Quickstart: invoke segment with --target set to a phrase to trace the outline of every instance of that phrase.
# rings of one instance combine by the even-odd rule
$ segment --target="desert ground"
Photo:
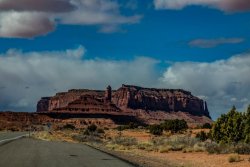
[[[127,160],[140,166],[151,167],[176,166],[177,167],[181,166],[186,167],[227,167],[248,167],[250,164],[250,155],[247,155],[232,153],[219,154],[215,153],[209,153],[206,148],[205,144],[212,141],[201,142],[195,139],[195,134],[201,131],[210,131],[207,129],[190,129],[186,132],[182,134],[175,134],[165,133],[161,136],[156,136],[152,135],[145,129],[128,129],[120,131],[114,128],[109,129],[105,128],[103,131],[95,132],[92,134],[84,134],[84,130],[74,130],[68,129],[64,130],[47,132],[45,131],[33,133],[33,137],[38,139],[52,141],[63,141],[75,143],[83,143],[114,155],[123,159]]]

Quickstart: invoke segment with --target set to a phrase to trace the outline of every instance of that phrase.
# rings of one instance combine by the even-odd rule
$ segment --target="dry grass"
[[[40,131],[41,132],[37,132],[32,135],[32,137],[38,139],[48,141],[61,141],[72,142],[76,142],[72,139],[72,135],[76,132],[66,131],[58,131],[54,132]]]
[[[228,162],[232,163],[233,162],[240,162],[241,160],[240,156],[237,154],[232,154],[234,155],[230,155],[228,158]]]
[[[122,132],[118,132],[118,131],[114,129],[110,129],[106,131],[105,132],[106,138],[113,138],[117,136],[130,137],[135,138],[140,142],[146,142],[151,139],[152,135],[148,134],[146,130],[142,129],[135,129],[129,130],[129,129],[121,131]]]

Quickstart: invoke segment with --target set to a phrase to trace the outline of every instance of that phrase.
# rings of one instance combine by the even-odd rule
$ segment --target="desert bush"
[[[245,113],[238,112],[234,106],[227,114],[222,114],[220,118],[218,118],[216,122],[214,124],[212,130],[212,139],[219,143],[236,143],[244,141],[245,143],[249,143],[250,141],[250,107],[249,105],[247,112]]]
[[[187,122],[184,120],[180,120],[176,119],[174,120],[165,120],[165,122],[158,125],[157,124],[148,126],[148,128],[151,134],[156,135],[162,135],[164,129],[166,131],[171,131],[171,133],[176,133],[186,131],[188,128]]]
[[[206,151],[205,143],[201,142],[200,143],[196,143],[193,147],[193,151],[196,152],[202,152]]]
[[[77,128],[73,125],[71,124],[67,124],[63,126],[62,129],[64,129],[73,130]]]
[[[244,131],[245,137],[244,142],[246,143],[250,143],[250,104],[245,115],[245,124]]]
[[[86,136],[82,135],[74,135],[73,134],[72,139],[79,142],[85,142],[86,140]]]
[[[234,155],[230,155],[228,158],[228,162],[232,163],[233,162],[237,162],[241,161],[241,159],[239,155],[237,154],[232,154]]]
[[[134,129],[138,128],[139,125],[137,123],[131,122],[128,124],[128,129]]]
[[[162,135],[163,131],[163,129],[161,125],[150,125],[149,128],[149,132],[154,135],[159,135],[157,136]]]
[[[112,141],[113,144],[116,144],[126,146],[136,146],[138,143],[136,139],[137,138],[127,137],[115,137]]]
[[[96,131],[97,127],[95,124],[91,124],[91,125],[87,127],[87,129],[89,132],[93,132]]]
[[[217,154],[221,153],[223,148],[222,147],[221,148],[219,144],[212,142],[214,143],[206,143],[206,147],[205,145],[206,149],[206,151],[211,154]]]
[[[122,131],[126,129],[124,125],[121,125],[116,128],[118,131]]]
[[[90,133],[88,129],[86,129],[85,131],[84,129],[83,135],[89,136],[90,134]]]
[[[167,131],[171,131],[171,133],[175,133],[182,132],[188,129],[188,126],[186,121],[184,120],[174,119],[176,120],[167,120],[163,123],[161,125],[163,129]]]
[[[154,147],[158,148],[159,150],[163,149],[167,149],[169,151],[180,151],[187,152],[204,151],[205,149],[205,148],[204,144],[200,143],[198,139],[187,136],[183,136],[175,135],[177,136],[172,136],[167,138],[165,137],[161,137],[155,138],[150,141]]]
[[[206,143],[205,147],[206,147],[207,152],[213,154],[222,154],[235,153],[235,146],[230,144],[222,144],[224,143],[219,144],[214,142],[210,143]]]
[[[171,137],[167,140],[165,144],[169,145],[170,147],[171,145],[171,150],[174,151],[181,151],[186,148],[192,148],[197,142],[198,144],[198,140],[194,138],[192,138],[188,136],[173,136]]]
[[[137,123],[131,122],[127,125],[121,125],[117,127],[117,130],[122,131],[128,129],[134,129],[138,128],[139,125]]]
[[[211,129],[212,127],[213,126],[209,123],[206,123],[202,125],[202,129]]]
[[[206,148],[204,143],[197,143],[192,147],[188,146],[190,147],[185,147],[181,150],[185,153],[190,152],[202,152],[206,151]]]
[[[150,142],[142,142],[144,143],[139,143],[137,144],[137,148],[142,150],[149,151],[158,151],[159,150],[158,146],[157,146]]]
[[[107,146],[106,147],[113,150],[128,150],[129,148],[129,147],[122,145],[115,144],[109,143],[105,145]]]
[[[201,141],[206,141],[208,138],[208,134],[203,131],[200,132],[196,134],[196,138],[200,140]]]
[[[174,137],[170,137],[168,141],[167,139],[167,144],[174,145],[178,145],[191,146],[191,147],[195,145],[195,144],[199,142],[196,138],[194,138],[187,136],[172,136]]]
[[[88,135],[84,135],[80,134],[78,135],[74,135],[73,134],[72,139],[79,142],[89,142],[93,143],[93,142],[97,143],[101,143],[102,142],[100,138],[98,136]]]
[[[171,151],[172,148],[169,146],[162,146],[159,148],[159,152],[162,153],[169,153],[167,152]]]
[[[205,144],[206,150],[208,153],[217,154],[224,154],[231,153],[246,154],[250,154],[250,145],[245,143],[238,143],[234,145],[232,144],[219,144],[214,142],[212,143],[207,143]]]
[[[97,133],[105,133],[105,131],[103,129],[99,128],[97,129]]]
[[[163,137],[154,137],[152,138],[151,138],[149,142],[153,144],[154,146],[158,146],[165,145],[165,144],[168,139],[169,138]]]
[[[242,143],[238,143],[238,144],[234,146],[234,152],[240,154],[250,154],[250,144]]]

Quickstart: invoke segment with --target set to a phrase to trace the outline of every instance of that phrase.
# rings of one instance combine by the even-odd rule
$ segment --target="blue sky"
[[[144,16],[139,23],[131,25],[122,25],[122,32],[106,33],[99,33],[96,25],[87,26],[71,25],[58,25],[55,31],[51,32],[47,35],[43,36],[35,37],[31,39],[8,39],[4,38],[0,39],[1,48],[1,52],[5,52],[10,48],[16,48],[25,51],[63,50],[66,48],[73,48],[79,45],[84,45],[88,51],[87,54],[88,58],[97,57],[101,57],[111,59],[130,59],[136,56],[148,56],[167,61],[212,61],[227,58],[238,53],[247,52],[249,48],[250,12],[228,13],[221,11],[199,6],[195,6],[187,7],[182,10],[155,10],[151,0],[137,2],[137,9],[130,9],[123,7],[121,11],[125,14],[137,13]],[[242,38],[245,40],[238,44],[225,44],[217,47],[207,48],[192,47],[188,45],[189,41],[196,39],[216,39],[218,38]],[[126,1],[121,1],[120,4],[126,4]]]
[[[247,73],[250,44],[250,3],[246,0],[207,0],[203,1],[191,0],[183,0],[178,3],[168,0],[92,0],[62,0],[63,4],[59,4],[49,8],[50,3],[55,3],[55,1],[47,1],[35,0],[43,4],[38,7],[33,3],[25,8],[21,6],[31,0],[20,0],[20,3],[13,4],[5,0],[1,0],[0,5],[0,38],[0,63],[16,65],[10,61],[16,61],[17,68],[6,66],[0,68],[0,79],[8,82],[2,84],[2,96],[0,100],[4,101],[5,105],[0,106],[1,110],[34,110],[34,101],[43,96],[52,95],[58,90],[63,90],[74,87],[102,88],[106,84],[110,84],[117,88],[123,82],[130,82],[141,85],[170,88],[182,88],[190,90],[196,95],[204,98],[211,107],[212,116],[216,117],[230,108],[233,104],[243,110],[249,102],[250,94],[244,94],[248,86],[241,90],[242,94],[235,93],[231,87],[232,83],[239,83],[246,86],[250,81],[235,77]],[[38,58],[33,62],[43,62],[45,58],[51,58],[51,63],[56,58],[63,62],[74,73],[80,70],[72,68],[70,63],[83,65],[92,63],[96,65],[112,67],[111,69],[99,69],[108,73],[102,74],[108,78],[112,75],[116,81],[110,79],[100,83],[99,79],[98,71],[88,68],[93,77],[88,78],[88,74],[84,74],[83,79],[70,84],[57,86],[57,82],[48,81],[53,79],[44,77],[39,83],[32,82],[39,75],[34,68],[34,74],[29,73],[26,65],[34,67],[35,65],[30,62],[34,57]],[[198,78],[205,81],[191,84],[189,80],[185,81],[181,70],[186,71],[191,68],[205,71],[203,77],[209,70],[215,72],[207,74],[209,82],[227,76],[222,84],[209,84],[214,86],[211,90],[219,94],[213,95],[202,89],[202,87],[208,79]],[[11,90],[7,87],[14,81],[17,85],[13,84],[12,87],[38,88],[42,83],[47,91],[37,92],[24,90],[25,97],[14,98],[12,94],[6,99],[3,95]],[[118,77],[119,73],[114,75],[114,70],[119,71],[121,75],[128,76],[127,81]],[[221,73],[222,77],[217,75],[221,67],[214,67],[218,64],[225,67]],[[146,64],[140,69],[134,69],[133,64]],[[196,80],[195,76],[200,76],[195,69],[190,77]],[[69,71],[69,75],[62,78],[61,82],[65,82],[72,75]],[[123,70],[126,66],[131,68],[127,74],[123,74]],[[52,68],[48,65],[48,69],[54,70],[55,75],[61,70]],[[35,94],[34,100],[28,98],[31,93]],[[67,58],[68,54],[72,54],[78,58]],[[234,71],[229,73],[228,67],[235,67]],[[240,66],[247,68],[243,71],[238,70]],[[21,105],[12,105],[18,100]],[[248,58],[238,65],[239,60]],[[177,70],[179,66],[186,69]],[[50,64],[55,68],[58,64]],[[133,75],[138,70],[138,76]],[[86,83],[86,78],[92,81]],[[14,59],[10,60],[10,54]],[[51,89],[51,85],[56,88]]]

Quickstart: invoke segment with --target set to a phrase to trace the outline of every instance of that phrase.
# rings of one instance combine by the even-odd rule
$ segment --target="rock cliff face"
[[[129,113],[135,115],[144,119],[151,119],[159,120],[164,119],[173,118],[177,115],[177,119],[181,115],[184,117],[191,117],[195,116],[195,119],[199,117],[203,117],[210,118],[208,108],[206,102],[192,95],[191,92],[179,89],[165,89],[145,88],[136,86],[128,85],[122,85],[122,87],[115,91],[112,91],[110,86],[107,87],[106,91],[92,90],[81,89],[77,90],[75,89],[67,91],[69,92],[58,93],[54,96],[49,98],[42,98],[38,103],[37,108],[37,112],[43,111],[54,112],[76,112],[85,113],[83,112],[92,113],[112,112],[121,113]]]
[[[82,96],[86,95],[90,95],[98,99],[102,98],[104,95],[104,91],[93,90],[81,89],[73,89],[66,92],[58,93],[49,100],[49,105],[47,111],[53,111],[55,109],[60,108],[67,107],[69,103],[70,103],[81,98]]]
[[[190,113],[190,114],[210,117],[208,109],[204,101],[192,95],[191,92],[179,89],[166,89],[144,88],[136,86],[124,85],[116,91],[112,99],[113,103],[119,107],[124,109],[128,108],[136,110],[139,109],[147,111],[157,111],[176,112],[181,111]]]
[[[37,104],[37,111],[40,112],[44,111],[48,111],[49,107],[49,104],[51,97],[42,97],[41,99]]]

